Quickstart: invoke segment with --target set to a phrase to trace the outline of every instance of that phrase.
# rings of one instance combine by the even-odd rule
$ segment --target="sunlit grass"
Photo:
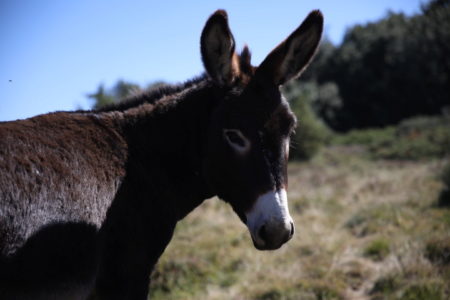
[[[217,199],[208,200],[178,224],[174,237],[152,275],[151,299],[448,299],[450,289],[450,268],[447,264],[450,232],[450,210],[436,205],[442,186],[438,175],[442,168],[442,161],[402,162],[367,160],[360,149],[348,147],[329,148],[308,163],[292,163],[289,168],[289,204],[292,216],[296,224],[296,233],[293,239],[279,250],[270,252],[260,252],[253,247],[248,231],[228,205]]]

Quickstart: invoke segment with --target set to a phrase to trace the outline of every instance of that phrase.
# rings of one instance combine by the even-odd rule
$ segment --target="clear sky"
[[[298,26],[311,9],[321,9],[325,17],[325,33],[332,42],[338,44],[349,26],[377,20],[385,16],[388,10],[409,15],[419,12],[421,0],[323,0],[249,1],[241,0],[217,1],[213,0],[195,1],[179,1],[163,0],[159,1],[77,0],[68,1],[52,0],[2,0],[0,4],[0,121],[12,120],[58,110],[72,110],[78,108],[89,108],[91,104],[85,95],[95,91],[101,82],[110,88],[119,78],[144,85],[160,79],[169,82],[181,82],[203,72],[199,50],[199,41],[202,28],[209,15],[219,8],[227,9],[229,21],[239,50],[248,43],[253,55],[253,64],[258,65],[268,52]]]

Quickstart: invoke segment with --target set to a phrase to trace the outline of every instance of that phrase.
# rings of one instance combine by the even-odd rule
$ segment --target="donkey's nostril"
[[[261,226],[258,232],[259,237],[264,241],[267,241],[267,234],[265,225]]]
[[[295,229],[294,224],[295,223],[291,222],[291,229],[290,233],[289,238],[291,238],[295,232]]]

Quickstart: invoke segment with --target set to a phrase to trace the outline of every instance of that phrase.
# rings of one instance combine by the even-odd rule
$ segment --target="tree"
[[[341,45],[335,48],[325,40],[317,58],[311,66],[311,70],[305,73],[306,79],[317,80],[320,85],[334,82],[337,86],[338,95],[342,100],[341,106],[321,104],[328,109],[319,111],[320,116],[331,126],[338,130],[367,127],[379,127],[397,123],[402,120],[411,116],[440,114],[445,107],[450,105],[450,61],[448,57],[450,50],[450,15],[449,0],[434,0],[423,6],[421,14],[409,17],[402,14],[390,13],[383,19],[377,22],[354,26],[347,32]]]
[[[93,108],[96,109],[115,103],[119,102],[128,97],[141,91],[141,88],[137,85],[123,80],[119,80],[111,89],[106,90],[103,84],[99,85],[96,92],[86,96],[94,101]]]

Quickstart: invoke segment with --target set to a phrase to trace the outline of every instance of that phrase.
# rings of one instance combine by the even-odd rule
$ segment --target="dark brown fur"
[[[156,92],[144,93],[118,105],[94,111],[58,112],[18,121],[0,123],[0,299],[86,299],[93,289],[100,299],[147,299],[150,272],[172,237],[176,223],[206,199],[216,195],[229,202],[240,217],[245,221],[244,213],[250,209],[257,196],[269,190],[287,185],[286,166],[286,153],[280,145],[289,135],[295,124],[295,119],[286,101],[282,99],[277,85],[266,85],[266,74],[254,76],[256,69],[250,65],[250,54],[247,47],[239,59],[232,49],[219,50],[221,57],[215,58],[207,49],[209,27],[222,29],[226,46],[232,39],[224,11],[219,11],[209,20],[202,36],[202,52],[208,75],[179,86],[163,88]],[[253,144],[246,160],[237,157],[223,139],[223,128],[238,128]],[[321,16],[316,14],[316,23],[321,26]],[[318,38],[309,46],[315,48],[318,42]],[[230,65],[216,64],[222,60]]]

